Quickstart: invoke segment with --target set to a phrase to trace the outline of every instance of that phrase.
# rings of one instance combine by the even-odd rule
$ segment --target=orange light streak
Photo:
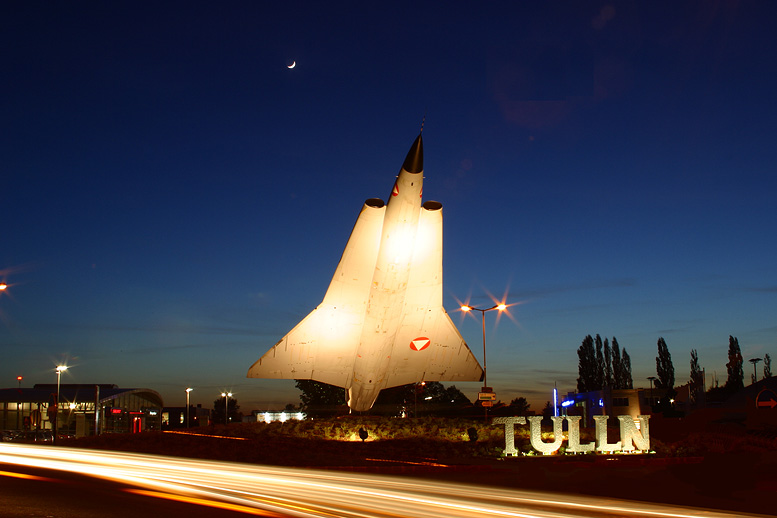
[[[137,489],[125,489],[124,491],[129,493],[151,497],[204,506],[234,511],[260,516],[267,516],[275,518],[284,518],[283,515],[269,511],[223,502],[181,495],[177,495],[153,491]]]
[[[0,476],[12,477],[13,478],[27,479],[39,481],[57,482],[57,480],[38,476],[21,473],[2,471],[0,471]]]

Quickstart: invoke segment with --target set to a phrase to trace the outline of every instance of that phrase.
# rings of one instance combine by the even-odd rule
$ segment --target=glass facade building
[[[57,406],[57,384],[38,384],[31,388],[0,389],[0,430],[26,431],[53,430],[57,419],[59,433],[78,437],[106,433],[133,433],[161,429],[163,400],[158,392],[148,389],[121,389],[115,385],[99,384],[93,385],[83,384],[79,385],[63,384],[59,387],[60,404]]]

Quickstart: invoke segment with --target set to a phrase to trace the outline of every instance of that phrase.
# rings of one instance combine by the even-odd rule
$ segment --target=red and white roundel
[[[398,189],[398,184],[397,186],[398,180],[394,185],[392,191],[392,196],[396,196],[399,194]]]
[[[415,351],[420,351],[427,348],[431,343],[429,338],[425,337],[418,337],[410,342],[410,348]]]

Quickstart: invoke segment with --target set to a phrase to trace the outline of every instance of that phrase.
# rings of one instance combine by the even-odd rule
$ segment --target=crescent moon
[[[293,61],[291,65],[287,65],[288,70],[289,69],[293,69],[296,65],[296,61]]]

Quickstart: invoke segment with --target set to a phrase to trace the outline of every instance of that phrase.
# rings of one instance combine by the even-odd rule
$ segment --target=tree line
[[[484,409],[480,401],[473,402],[454,385],[446,387],[441,383],[432,381],[409,384],[381,390],[377,400],[369,411],[370,415],[417,417],[483,417]],[[348,414],[347,399],[347,391],[342,388],[312,380],[295,380],[296,386],[301,392],[299,405],[287,404],[286,411],[301,411],[306,413],[308,417],[321,418]],[[487,412],[492,416],[512,416],[533,414],[527,400],[523,397],[514,398],[508,405],[498,400]],[[549,402],[543,412],[552,412]]]
[[[590,335],[585,337],[577,351],[579,360],[578,366],[577,391],[582,392],[598,391],[606,388],[617,389],[633,389],[630,358],[625,348],[621,349],[615,337],[612,338],[612,346],[606,337],[603,341],[598,333],[595,338]],[[744,361],[738,339],[729,335],[727,378],[725,385],[720,387],[715,379],[713,386],[705,393],[704,369],[700,366],[697,349],[692,349],[690,353],[690,395],[692,403],[699,403],[704,395],[711,401],[719,401],[744,388]],[[665,395],[661,403],[665,406],[674,397],[675,371],[668,345],[663,337],[659,337],[657,343],[656,376],[650,378],[656,388],[664,390]],[[763,378],[772,377],[770,354],[765,354],[763,358],[754,358],[749,360],[755,367],[763,360]],[[751,376],[752,384],[759,380],[755,371]]]
[[[594,339],[590,334],[584,338],[577,352],[579,359],[579,376],[577,380],[577,392],[587,392],[600,390],[606,387],[614,389],[633,389],[633,382],[631,370],[631,359],[625,348],[621,351],[617,338],[613,337],[611,346],[608,337],[603,340],[598,333]]]

